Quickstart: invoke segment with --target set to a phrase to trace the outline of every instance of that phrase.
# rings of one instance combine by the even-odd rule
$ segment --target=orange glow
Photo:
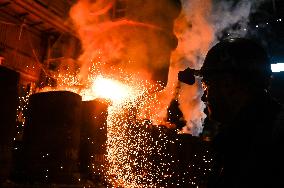
[[[92,85],[92,91],[96,97],[97,98],[102,98],[110,100],[113,102],[120,102],[127,99],[128,98],[134,93],[133,89],[129,86],[120,82],[119,81],[108,78],[105,78],[101,76],[97,76],[99,77],[96,77]]]
[[[141,11],[143,17],[136,20],[121,19],[116,21],[112,20],[109,14],[105,14],[111,7],[114,1],[106,0],[91,1],[83,0],[75,4],[71,9],[70,14],[75,26],[82,45],[83,52],[76,62],[80,67],[79,73],[73,74],[60,74],[53,77],[57,81],[56,88],[46,87],[40,92],[54,90],[68,90],[81,95],[83,101],[98,99],[105,99],[111,103],[108,108],[107,124],[107,151],[105,169],[104,173],[106,182],[110,183],[115,187],[159,187],[157,182],[161,182],[164,176],[168,176],[168,173],[164,174],[174,162],[160,164],[154,164],[149,157],[153,154],[164,157],[163,148],[171,141],[161,130],[158,137],[163,140],[163,144],[154,144],[154,139],[150,131],[144,128],[150,125],[165,124],[168,106],[174,97],[179,98],[181,104],[181,108],[190,128],[195,126],[196,119],[201,119],[198,92],[197,87],[189,87],[179,86],[177,80],[177,72],[187,67],[179,61],[186,59],[193,63],[195,68],[200,68],[196,56],[203,55],[207,50],[212,39],[212,29],[205,19],[210,7],[210,0],[202,0],[204,6],[200,6],[200,0],[191,1],[190,10],[186,11],[192,13],[189,23],[185,14],[180,17],[175,25],[175,34],[180,42],[169,60],[174,45],[172,41],[163,29],[166,26],[172,27],[167,23],[163,23],[162,27],[136,21],[144,17],[145,12]],[[168,78],[168,83],[164,90],[161,83],[154,81]],[[173,129],[174,125],[166,124]],[[149,7],[149,12],[155,7]],[[169,160],[174,157],[168,155]],[[167,71],[170,65],[169,76]],[[193,26],[188,28],[189,24]]]

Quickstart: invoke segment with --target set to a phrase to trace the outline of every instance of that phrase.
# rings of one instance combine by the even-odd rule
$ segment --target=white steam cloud
[[[265,0],[243,0],[237,1],[221,0],[182,0],[182,12],[175,25],[175,33],[179,40],[178,46],[172,57],[169,79],[169,83],[173,82],[172,80],[177,78],[178,71],[183,70],[188,67],[196,69],[200,69],[206,54],[210,47],[216,43],[219,39],[224,37],[224,32],[229,33],[229,35],[225,37],[242,37],[246,36],[248,29],[249,18],[252,12],[253,14]],[[198,81],[192,86],[181,83],[174,86],[178,89],[177,96],[180,106],[179,106],[187,123],[183,130],[183,132],[198,136],[202,129],[203,120],[207,116],[203,113],[205,106],[201,99],[203,92],[200,86],[200,80],[196,80]]]
[[[210,17],[210,21],[214,27],[214,31],[216,38],[217,39],[221,38],[223,34],[223,31],[226,30],[229,35],[227,36],[230,37],[245,37],[247,33],[248,29],[249,17],[252,13],[256,12],[260,5],[267,0],[242,0],[236,1],[220,0],[222,1],[213,0],[214,5],[213,8],[212,13]]]

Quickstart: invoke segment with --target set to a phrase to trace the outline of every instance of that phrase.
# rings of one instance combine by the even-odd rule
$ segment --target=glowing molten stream
[[[118,103],[130,98],[132,95],[133,97],[133,89],[129,86],[119,81],[108,78],[105,78],[101,76],[99,76],[95,78],[93,83],[92,86],[92,91],[97,98],[102,98],[107,99],[115,103]]]

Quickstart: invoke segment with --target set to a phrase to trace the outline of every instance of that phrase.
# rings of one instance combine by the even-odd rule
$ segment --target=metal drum
[[[18,101],[18,87],[19,73],[4,67],[0,65],[0,86],[1,90],[0,95],[0,149],[0,183],[9,177],[10,171],[11,171],[12,153],[13,138],[15,137],[16,127],[16,116]]]
[[[64,91],[54,91],[50,92],[39,93],[31,95],[28,108],[26,124],[24,129],[23,142],[23,171],[25,175],[26,181],[35,182],[39,182],[69,184],[79,183],[80,179],[78,165],[78,158],[80,138],[81,112],[81,96],[72,92]]]
[[[80,170],[82,175],[85,179],[89,179],[98,181],[97,177],[98,178],[103,178],[104,171],[106,170],[106,161],[105,157],[106,153],[107,129],[107,111],[108,105],[98,100],[94,100],[90,101],[83,101],[82,108],[82,123],[81,132],[80,155]]]

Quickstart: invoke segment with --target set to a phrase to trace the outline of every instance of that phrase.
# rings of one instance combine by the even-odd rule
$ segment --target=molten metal
[[[99,77],[96,77],[93,83],[91,88],[96,98],[102,98],[107,99],[114,103],[118,103],[131,97],[131,95],[133,96],[135,95],[135,91],[131,87],[116,80],[111,79],[109,78],[105,78],[101,76],[97,76]]]

